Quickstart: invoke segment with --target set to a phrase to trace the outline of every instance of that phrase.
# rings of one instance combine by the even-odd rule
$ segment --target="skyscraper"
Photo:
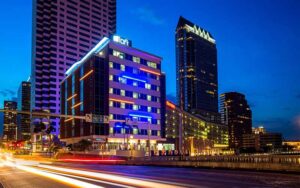
[[[218,114],[218,83],[217,60],[217,54],[216,43],[211,34],[198,26],[182,17],[180,17],[176,29],[176,66],[177,88],[177,101],[181,109],[194,114],[204,115],[211,114]]]
[[[18,91],[18,100],[17,109],[20,111],[30,111],[30,107],[31,91],[31,84],[32,83],[23,81],[20,85]],[[18,121],[18,132],[21,140],[30,140],[31,136],[31,132],[30,127],[31,122],[30,115],[26,114],[18,114],[17,123]]]
[[[243,134],[251,134],[252,130],[252,113],[246,99],[245,100],[245,95],[242,94],[237,92],[229,92],[220,95],[220,107],[221,117],[222,123],[226,124],[228,126],[229,140],[229,147],[238,149],[242,146],[242,142]]]
[[[12,141],[16,141],[17,139],[17,114],[14,112],[5,112],[4,115],[4,120],[3,137],[3,141],[8,142]],[[4,101],[4,110],[16,110],[17,108],[17,102],[13,101]]]
[[[51,113],[60,113],[60,95],[59,84],[63,79],[66,71],[72,64],[80,59],[96,44],[105,36],[109,36],[116,32],[116,0],[33,0],[33,21],[32,54],[32,70],[31,74],[32,84],[32,110],[50,110]],[[51,123],[55,126],[59,124],[59,119],[53,119]],[[58,127],[56,127],[56,134],[60,133]]]

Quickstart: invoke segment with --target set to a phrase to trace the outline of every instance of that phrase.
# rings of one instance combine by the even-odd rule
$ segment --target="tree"
[[[83,151],[89,150],[92,145],[92,142],[85,139],[83,139],[78,142],[79,143],[74,144],[73,148],[74,150]]]

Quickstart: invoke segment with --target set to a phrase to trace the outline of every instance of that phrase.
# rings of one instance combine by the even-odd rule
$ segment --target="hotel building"
[[[169,147],[176,150],[183,154],[197,155],[202,154],[206,154],[221,153],[223,149],[227,149],[228,145],[228,133],[227,126],[220,124],[213,123],[208,120],[204,118],[201,118],[185,111],[181,109],[170,101],[166,101],[166,120],[165,124],[166,128],[166,143],[173,143],[175,147]]]
[[[48,110],[52,113],[60,114],[60,83],[64,78],[66,70],[70,68],[74,62],[79,60],[94,46],[105,36],[109,36],[116,32],[116,0],[33,0],[32,51],[32,68],[31,72],[32,92],[32,98],[31,102],[32,109],[37,111]],[[59,134],[59,118],[50,120],[55,129],[54,133]]]
[[[164,135],[164,121],[162,121],[165,101],[165,77],[161,70],[161,58],[155,55],[142,51],[131,46],[131,41],[115,36],[111,39],[105,37],[89,52],[78,62],[73,65],[66,73],[67,77],[61,82],[61,112],[64,114],[82,116],[89,114],[101,115],[102,119],[108,119],[99,123],[89,122],[75,118],[61,119],[61,140],[69,144],[75,143],[83,139],[87,139],[93,142],[93,149],[120,150],[131,148],[135,150],[146,150],[149,139],[151,144],[151,150],[156,150],[156,143],[161,140]]]

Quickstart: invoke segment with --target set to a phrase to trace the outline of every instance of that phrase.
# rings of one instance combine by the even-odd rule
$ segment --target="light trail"
[[[8,161],[6,161],[2,163],[6,166],[7,166],[15,168],[31,173],[48,178],[70,185],[77,187],[88,188],[104,188],[101,186],[99,186],[89,183],[74,179],[75,178],[70,178],[63,176],[51,173],[44,171],[31,167],[21,165],[13,164],[15,163]]]
[[[104,160],[100,159],[62,159],[59,161],[72,162],[123,162],[126,160],[120,160],[106,159],[102,159]]]
[[[124,185],[111,182],[104,181],[96,179],[89,178],[80,176],[70,175],[72,174],[66,174],[57,172],[49,171],[52,173],[56,174],[70,177],[77,178],[85,180],[92,181],[99,183],[102,183],[115,186],[127,188],[135,188],[135,187]]]
[[[46,165],[38,165],[38,167],[64,172],[70,173],[78,175],[82,175],[91,177],[98,178],[108,181],[117,182],[122,184],[131,185],[139,187],[159,188],[175,188],[184,187],[181,185],[179,186],[172,182],[167,182],[163,183],[163,182],[160,183],[143,179],[137,179],[124,177],[116,175],[108,174],[103,173],[86,171],[80,170],[72,169],[57,167]]]

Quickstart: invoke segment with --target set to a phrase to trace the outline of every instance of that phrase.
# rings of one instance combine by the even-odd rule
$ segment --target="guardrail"
[[[274,163],[289,164],[300,165],[300,155],[261,155],[255,156],[257,155],[253,155],[249,156],[192,156],[194,157],[188,156],[152,156],[151,158],[147,157],[143,158],[136,158],[133,160],[140,161],[185,161],[206,162],[226,162],[247,163]]]

